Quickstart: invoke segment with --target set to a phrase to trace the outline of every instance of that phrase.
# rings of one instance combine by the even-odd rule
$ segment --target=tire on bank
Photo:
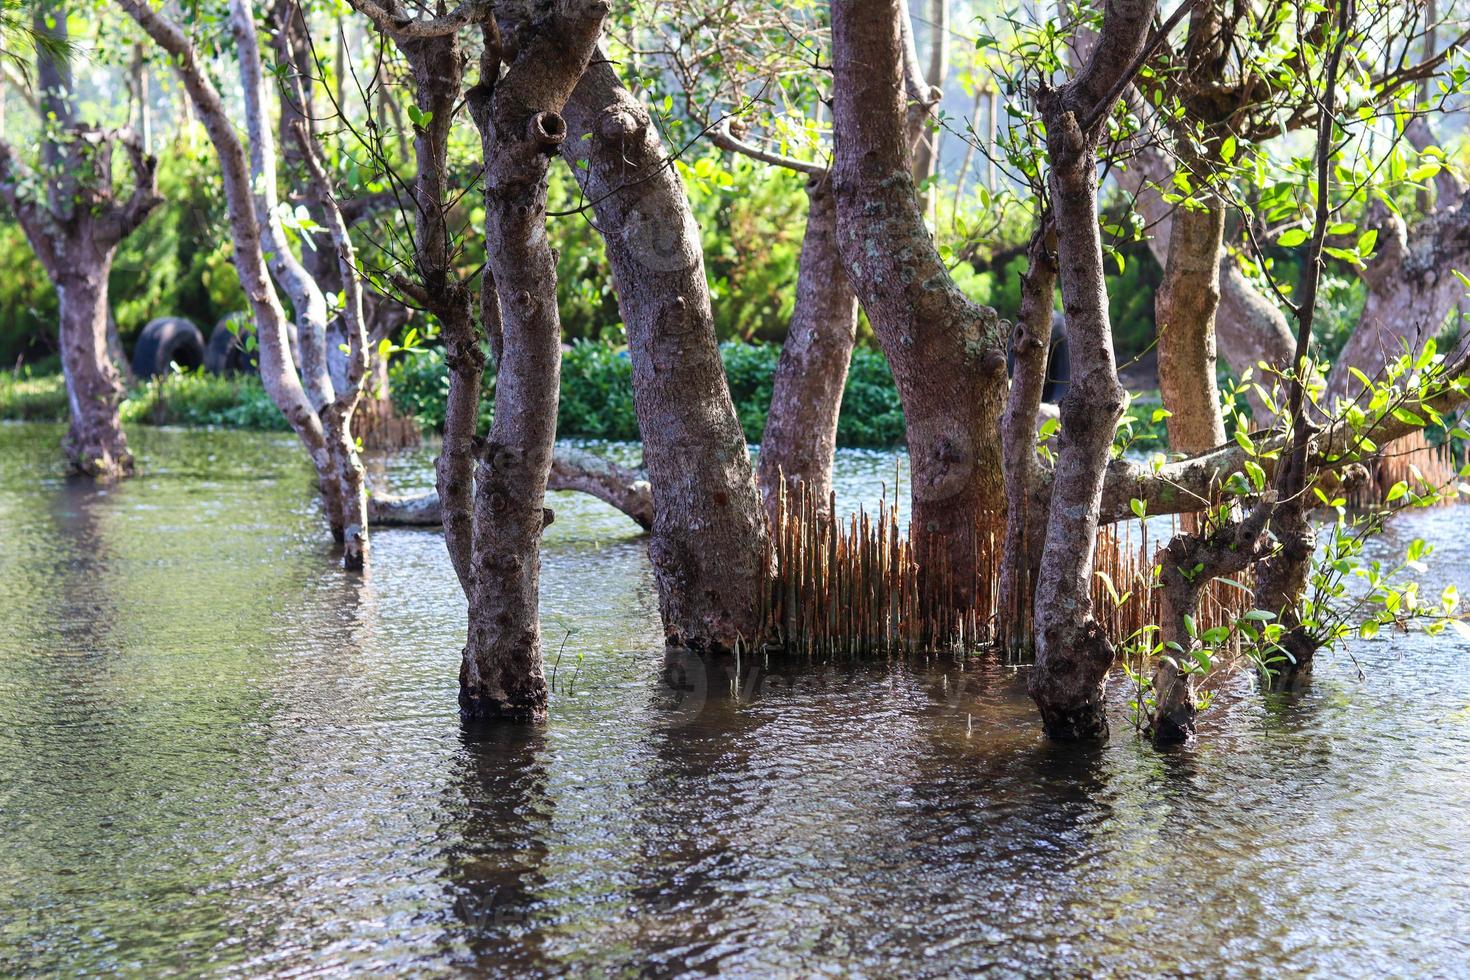
[[[203,335],[193,323],[184,318],[166,317],[150,321],[142,330],[135,345],[132,361],[133,371],[139,379],[148,379],[169,373],[171,363],[190,370],[203,366],[206,350]]]
[[[253,374],[258,372],[258,353],[253,344],[254,334],[248,314],[236,313],[223,318],[215,327],[209,338],[203,361],[205,369],[212,374],[224,376],[240,374]]]

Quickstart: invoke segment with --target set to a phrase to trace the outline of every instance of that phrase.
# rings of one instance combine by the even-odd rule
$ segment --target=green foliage
[[[285,430],[289,428],[285,419],[266,394],[258,378],[247,375],[223,378],[200,371],[179,371],[144,382],[129,393],[119,408],[124,424],[215,426],[263,430]]]
[[[63,378],[60,374],[50,374],[32,377],[27,370],[19,375],[7,373],[0,374],[0,419],[28,421],[66,421],[68,412],[68,405]]]
[[[625,348],[581,340],[571,345],[563,357],[558,433],[567,437],[637,440],[639,433],[632,397],[632,365]],[[855,350],[839,417],[838,442],[842,446],[883,447],[899,444],[903,437],[903,417],[897,393],[885,359],[879,352],[861,346]],[[780,349],[775,344],[722,343],[721,354],[736,410],[747,439],[758,443],[764,429]],[[448,386],[442,353],[437,348],[407,353],[390,366],[390,387],[397,412],[415,417],[426,428],[442,430]],[[494,378],[488,372],[481,405],[481,430],[489,426]]]
[[[573,344],[563,357],[558,424],[559,434],[619,440],[637,440],[639,433],[632,398],[631,361],[624,349],[584,341]]]

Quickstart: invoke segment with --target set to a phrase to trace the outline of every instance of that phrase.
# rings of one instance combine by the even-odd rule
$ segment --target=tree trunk
[[[912,529],[919,555],[943,555],[954,584],[953,600],[962,607],[974,602],[978,529],[996,519],[1003,501],[999,418],[1006,395],[1005,332],[994,310],[972,303],[953,282],[927,229],[912,178],[901,73],[901,10],[895,0],[841,0],[833,5],[835,155],[833,173],[839,245],[852,282],[893,371],[905,415],[912,474]]]
[[[1107,736],[1103,697],[1106,674],[1113,662],[1113,647],[1092,615],[1091,590],[1095,542],[1104,477],[1125,395],[1117,377],[1102,264],[1097,208],[1096,144],[1080,130],[1072,111],[1059,110],[1046,113],[1054,214],[1058,235],[1058,260],[1072,370],[1071,386],[1062,401],[1058,457],[1035,600],[1036,660],[1027,688],[1041,711],[1047,735],[1062,740]]]
[[[835,205],[828,176],[810,178],[807,187],[809,206],[799,265],[795,307],[775,373],[769,413],[758,456],[759,480],[768,519],[774,527],[783,474],[788,484],[805,483],[823,508],[830,497],[839,413],[856,333],[858,307],[837,248]]]
[[[1319,640],[1302,616],[1316,538],[1308,514],[1307,494],[1314,478],[1310,468],[1311,446],[1316,427],[1308,412],[1307,378],[1303,369],[1308,359],[1323,267],[1323,251],[1332,209],[1329,201],[1335,164],[1334,122],[1341,61],[1350,35],[1349,24],[1355,7],[1344,0],[1331,12],[1336,26],[1334,42],[1324,66],[1324,91],[1320,101],[1321,118],[1316,135],[1314,220],[1312,234],[1303,248],[1303,270],[1297,293],[1297,334],[1288,390],[1289,447],[1274,475],[1272,488],[1281,502],[1272,515],[1270,529],[1277,548],[1256,567],[1255,607],[1277,613],[1277,624],[1286,629],[1281,645],[1291,659],[1273,680],[1284,685],[1309,674]]]
[[[1159,554],[1162,616],[1159,635],[1164,647],[1151,680],[1155,703],[1147,727],[1156,746],[1188,742],[1194,736],[1198,705],[1194,678],[1199,672],[1190,665],[1200,644],[1190,623],[1197,614],[1199,600],[1209,582],[1219,577],[1240,572],[1255,562],[1264,550],[1263,534],[1275,501],[1275,493],[1268,491],[1246,519],[1219,528],[1207,536],[1191,533],[1178,534]]]
[[[1189,454],[1203,451],[1225,442],[1225,435],[1216,375],[1216,347],[1215,326],[1220,297],[1219,271],[1224,229],[1224,208],[1213,198],[1206,206],[1178,210],[1174,216],[1163,280],[1155,298],[1155,317],[1158,334],[1158,370],[1163,406],[1171,413],[1166,421],[1170,451]]]
[[[473,549],[474,581],[469,603],[469,633],[460,673],[460,710],[464,720],[543,721],[549,696],[542,666],[539,621],[540,539],[553,514],[543,505],[555,440],[561,357],[561,329],[557,300],[556,259],[546,233],[549,160],[568,133],[561,111],[591,57],[608,5],[607,0],[574,0],[543,21],[523,21],[498,13],[517,38],[519,50],[502,78],[494,26],[488,24],[479,84],[468,93],[468,106],[483,140],[487,260],[499,302],[502,354],[497,363],[494,420],[475,472]]]
[[[634,399],[656,511],[649,549],[659,590],[661,616],[669,643],[704,649],[732,649],[738,642],[755,643],[759,627],[758,598],[768,577],[765,521],[743,434],[726,383],[714,328],[699,231],[682,185],[646,109],[622,86],[610,62],[600,52],[580,81],[566,109],[569,133],[560,149],[582,187],[606,243],[632,359]]]
[[[68,257],[77,261],[55,280],[60,308],[60,341],[62,362],[70,413],[70,425],[62,447],[72,470],[104,481],[131,474],[134,464],[119,420],[118,407],[122,397],[122,384],[107,350],[108,278],[113,249],[87,257],[85,248],[68,248]]]
[[[1058,265],[1072,369],[1071,385],[1062,402],[1059,448],[1035,603],[1037,655],[1027,686],[1041,713],[1047,735],[1060,740],[1105,737],[1108,730],[1102,702],[1106,677],[1114,659],[1113,647],[1092,615],[1091,592],[1095,544],[1102,496],[1116,426],[1126,398],[1116,372],[1099,230],[1097,149],[1103,122],[1143,47],[1156,4],[1107,4],[1100,40],[1087,64],[1059,90],[1043,89],[1037,96],[1045,125]]]
[[[1046,501],[1037,499],[1040,469],[1037,451],[1037,417],[1041,407],[1052,328],[1057,269],[1046,240],[1048,230],[1040,228],[1030,244],[1028,269],[1022,280],[1021,304],[1012,339],[1014,365],[1011,388],[1002,424],[1006,503],[1006,520],[1001,572],[999,609],[1001,638],[1005,648],[1018,652],[1032,649],[1032,613],[1035,588],[1045,534]]]
[[[1288,363],[1294,346],[1291,328],[1282,310],[1244,275],[1234,257],[1222,249],[1217,256],[1218,270],[1214,273],[1219,293],[1215,319],[1216,347],[1237,377],[1249,370],[1260,376],[1259,362],[1276,365]],[[1166,270],[1169,263],[1174,223],[1180,212],[1161,198],[1158,187],[1169,187],[1178,162],[1162,151],[1153,147],[1140,149],[1126,169],[1113,169],[1113,179],[1135,198],[1135,207],[1151,231],[1148,244],[1155,258]],[[1273,424],[1275,418],[1253,392],[1249,396],[1256,422],[1263,427]],[[1178,291],[1183,294],[1200,291],[1205,274],[1196,268],[1194,285],[1182,280]]]

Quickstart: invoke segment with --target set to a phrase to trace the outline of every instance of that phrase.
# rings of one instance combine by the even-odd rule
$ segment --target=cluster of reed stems
[[[1001,520],[984,520],[973,529],[976,564],[972,583],[957,583],[943,540],[901,532],[897,503],[888,501],[886,482],[875,515],[861,508],[845,520],[837,519],[835,493],[820,501],[805,484],[784,482],[771,541],[773,575],[762,598],[762,633],[768,644],[800,656],[827,658],[942,653],[965,654],[991,646],[1013,656],[1032,649],[1030,582],[1018,609],[1001,610],[1000,586],[1004,532]],[[1125,641],[1160,623],[1163,612],[1156,577],[1155,553],[1180,530],[1177,517],[1160,518],[1101,528],[1095,541],[1093,615],[1115,642]],[[1395,483],[1405,480],[1414,489],[1452,484],[1458,468],[1450,446],[1433,446],[1417,431],[1393,443],[1349,492],[1349,504],[1362,507],[1380,506]],[[1252,583],[1248,572],[1238,579],[1213,580],[1204,590],[1195,619],[1199,631],[1230,624],[1252,608]]]

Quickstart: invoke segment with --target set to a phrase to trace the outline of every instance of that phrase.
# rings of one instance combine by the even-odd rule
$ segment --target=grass
[[[28,421],[66,421],[68,416],[68,405],[63,378],[58,374],[33,377],[27,372],[18,376],[10,373],[0,374],[0,419]]]
[[[119,409],[124,424],[213,426],[263,430],[286,430],[286,421],[270,401],[257,378],[249,376],[226,378],[198,372],[184,372],[161,377],[130,387]],[[65,422],[68,418],[68,405],[63,379],[59,374],[33,375],[0,374],[0,420]]]

